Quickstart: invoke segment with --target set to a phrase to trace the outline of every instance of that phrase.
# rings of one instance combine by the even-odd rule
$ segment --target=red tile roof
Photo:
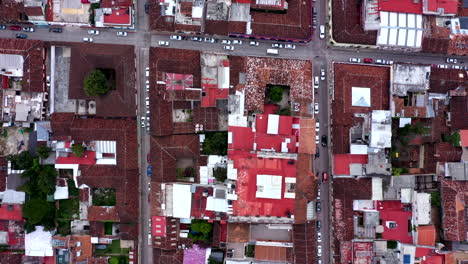
[[[439,13],[438,9],[442,8],[444,10],[442,14],[457,14],[458,8],[458,1],[454,0],[427,0],[427,11],[435,13]]]
[[[20,21],[24,12],[24,3],[22,2],[18,2],[14,0],[5,0],[0,2],[0,21],[5,22],[7,23]]]
[[[22,91],[31,92],[41,92],[45,91],[44,79],[45,73],[45,69],[44,65],[45,55],[44,45],[42,41],[34,40],[10,39],[0,39],[0,54],[13,54],[22,55],[24,59],[23,70],[23,76]]]
[[[112,9],[112,13],[109,15],[104,15],[104,24],[128,25],[132,23],[132,18],[129,13],[133,11],[127,7],[123,7],[121,8],[116,9],[114,8]]]
[[[468,181],[454,181],[445,179],[441,181],[441,194],[443,215],[442,218],[442,224],[445,241],[465,241],[467,236],[465,205],[467,204],[468,200],[466,194],[468,191]]]
[[[408,0],[380,0],[378,1],[379,11],[397,12],[404,13],[422,14],[422,1],[414,2],[416,1]]]
[[[310,154],[315,154],[316,152],[316,143],[315,141],[316,133],[315,129],[316,125],[315,119],[309,118],[301,118],[300,121],[299,145],[299,149],[298,151],[299,153]]]
[[[409,221],[411,218],[412,214],[411,210],[403,210],[404,205],[399,201],[377,201],[377,208],[380,213],[380,219],[382,220],[384,229],[383,235],[383,239],[390,240],[396,240],[402,243],[413,244],[413,239],[408,229],[409,227]],[[395,224],[394,228],[389,228],[386,224],[390,222],[394,222]]]
[[[111,207],[107,206],[108,207],[100,206],[89,206],[88,209],[88,220],[91,221],[113,221],[117,222],[121,220],[120,219],[118,215],[117,208],[114,206]]]
[[[353,242],[353,256],[354,258],[353,263],[366,264],[370,264],[372,263],[373,249],[373,242]]]
[[[468,130],[460,130],[461,144],[462,147],[468,147]]]
[[[293,247],[295,260],[294,263],[299,264],[303,264],[316,263],[317,259],[316,248],[317,245],[315,237],[316,231],[316,225],[315,221],[308,221],[304,224],[297,224],[293,225],[293,241],[294,245]]]
[[[466,96],[460,96],[452,97],[450,101],[450,109],[452,116],[457,118],[452,118],[451,123],[452,132],[453,131],[457,131],[459,130],[468,128],[468,95]]]
[[[429,246],[433,246],[435,245],[436,237],[436,230],[434,225],[431,225],[427,226],[418,226],[417,229],[418,234],[417,243],[419,245]]]
[[[350,175],[350,170],[349,165],[354,163],[363,164],[367,164],[368,162],[368,155],[348,154],[338,154],[334,155],[334,175]]]

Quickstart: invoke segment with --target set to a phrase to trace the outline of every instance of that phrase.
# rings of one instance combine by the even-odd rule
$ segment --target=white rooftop
[[[69,198],[68,187],[55,186],[54,199],[55,200],[67,199]]]
[[[405,13],[400,13],[381,11],[380,14],[380,29],[378,32],[377,45],[382,46],[392,46],[406,48],[420,49],[422,44],[422,36],[423,30],[422,19],[422,15]]]
[[[209,197],[207,197],[206,208],[206,210],[218,212],[227,212],[227,206],[228,208],[227,200],[225,199],[215,198],[211,196]]]
[[[257,177],[257,181],[256,185],[257,185],[256,197],[260,198],[277,199],[281,199],[282,195],[281,190],[282,192],[282,176],[266,175],[258,174]]]
[[[23,68],[24,60],[23,56],[19,55],[11,54],[0,54],[0,74],[2,75],[14,77],[22,77],[23,75]]]
[[[371,101],[370,96],[371,96],[370,92],[370,88],[356,87],[352,87],[352,106],[365,107],[370,107],[371,105]]]
[[[117,149],[116,141],[93,141],[95,142],[96,150],[96,164],[116,165],[117,163],[116,157]]]
[[[383,200],[383,189],[382,178],[374,177],[372,177],[372,200]]]
[[[176,218],[190,218],[191,214],[191,208],[192,198],[191,187],[190,185],[178,184],[173,184],[172,200],[173,204],[173,214],[172,216]]]
[[[431,213],[430,194],[428,193],[416,193],[415,205],[413,205],[413,210],[414,208],[415,212],[413,215],[415,215],[416,219],[418,225],[427,225],[431,223]]]
[[[279,115],[273,114],[269,114],[268,117],[267,134],[278,134],[279,128]],[[261,118],[263,118],[263,116],[258,117]]]
[[[5,191],[3,195],[2,203],[7,204],[24,204],[25,200],[25,193],[23,192],[12,190],[9,189]]]
[[[25,256],[36,256],[40,257],[49,256],[53,256],[52,239],[52,233],[45,231],[43,226],[36,226],[36,230],[32,232],[25,235]]]
[[[391,139],[392,135],[391,126],[391,111],[381,110],[375,110],[372,112],[371,131],[370,138],[370,142],[369,146],[373,148],[391,148]]]

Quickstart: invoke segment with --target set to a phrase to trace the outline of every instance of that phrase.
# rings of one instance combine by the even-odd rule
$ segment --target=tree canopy
[[[78,157],[82,157],[85,151],[85,148],[80,144],[73,144],[71,148],[72,151],[74,155]]]
[[[88,74],[84,81],[84,89],[85,93],[89,96],[96,96],[105,95],[110,89],[110,88],[105,75],[101,70],[97,69]]]
[[[189,237],[193,239],[194,242],[201,241],[205,243],[208,243],[211,239],[213,227],[213,224],[208,222],[204,220],[193,219],[190,226],[190,230]]]
[[[23,178],[27,178],[29,180],[20,188],[25,192],[32,197],[37,197],[42,198],[54,193],[57,174],[57,172],[53,166],[47,165],[39,165],[37,158],[33,162],[33,166],[23,172],[22,175]]]
[[[27,169],[33,166],[34,157],[31,153],[27,151],[24,151],[20,153],[15,155],[11,155],[7,156],[7,159],[12,162],[12,167],[15,169],[22,170]]]
[[[25,203],[25,204],[23,208],[23,215],[27,220],[30,225],[34,225],[43,223],[43,221],[51,216],[54,216],[55,210],[53,203],[48,202],[45,200],[37,198],[34,198]]]
[[[282,100],[283,94],[283,87],[275,85],[276,86],[272,86],[267,89],[267,95],[270,100],[276,103],[280,102]]]
[[[203,143],[203,154],[208,155],[220,155],[224,156],[227,155],[228,142],[227,133],[228,132],[215,132],[213,133],[206,133],[205,135],[205,139]]]
[[[36,152],[39,157],[44,159],[48,158],[49,154],[52,149],[51,148],[44,145],[43,145],[36,147]]]

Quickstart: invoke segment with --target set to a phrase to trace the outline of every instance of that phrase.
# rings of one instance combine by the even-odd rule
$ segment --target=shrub
[[[82,157],[85,151],[85,148],[80,144],[73,144],[71,148],[72,151],[74,155],[78,157]]]
[[[45,159],[49,157],[49,154],[52,149],[51,148],[44,145],[43,145],[36,147],[36,153],[40,158]]]

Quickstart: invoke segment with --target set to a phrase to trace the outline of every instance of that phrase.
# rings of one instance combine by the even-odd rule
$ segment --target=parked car
[[[325,27],[324,25],[320,25],[319,30],[320,28],[320,33],[319,35],[320,39],[324,39],[325,37]]]
[[[316,202],[316,211],[319,212],[321,211],[321,203],[320,202]]]
[[[221,44],[230,45],[231,44],[231,40],[225,39],[224,38],[221,42]]]
[[[232,51],[234,50],[234,46],[230,45],[232,46],[223,46],[224,51],[225,50]]]
[[[296,49],[296,46],[293,44],[286,44],[285,47],[285,49],[294,49],[292,50]]]
[[[448,69],[448,65],[444,65],[440,64],[436,67],[443,69]]]
[[[365,63],[372,63],[373,61],[373,59],[371,58],[364,58],[363,61]]]
[[[250,41],[249,44],[251,46],[259,46],[259,42],[257,41]]]
[[[361,59],[359,58],[350,58],[349,61],[355,63],[360,63],[361,61]]]
[[[145,72],[145,76],[148,77],[149,77],[150,71],[149,67],[146,67]]]
[[[83,37],[83,42],[93,42],[93,38],[89,38],[85,37],[84,39]]]
[[[33,32],[36,30],[32,27],[23,27],[23,31],[28,32]]]
[[[316,125],[316,127],[315,131],[316,129],[316,134],[320,133],[319,132],[320,126],[320,124],[317,120]]]
[[[321,68],[321,73],[320,78],[323,82],[326,78],[326,76],[325,69]]]
[[[22,33],[17,33],[16,36],[16,38],[21,39],[26,39],[27,37],[27,35]]]
[[[319,135],[316,135],[316,145],[318,145],[320,141]]]
[[[146,157],[147,162],[150,163],[151,159],[150,153],[148,153]]]
[[[62,33],[63,29],[60,27],[55,27],[53,28],[49,28],[49,32],[60,33]]]
[[[9,27],[11,31],[12,30],[17,31],[21,31],[21,27],[17,25],[13,25]]]
[[[147,165],[147,176],[150,177],[151,177],[152,171],[152,166],[151,165]]]
[[[148,84],[146,84],[146,92],[148,93],[150,89],[150,85]]]
[[[386,64],[386,60],[380,59],[376,59],[375,62],[377,64]]]
[[[0,30],[5,30],[7,28],[6,25],[0,25]]]
[[[315,103],[314,106],[314,112],[316,115],[319,114],[319,103]]]
[[[321,243],[322,241],[322,237],[321,232],[318,232],[317,235],[317,242]]]
[[[317,256],[321,257],[322,255],[322,249],[321,245],[318,245],[317,248]]]
[[[149,108],[149,97],[147,97],[146,96],[145,101],[146,108]]]
[[[149,8],[150,9],[149,3],[145,3],[144,8],[146,14],[150,13],[149,12]]]
[[[326,172],[322,172],[322,182],[325,183],[328,181],[328,173]]]
[[[322,222],[318,221],[316,223],[317,230],[320,230],[321,228],[321,223]]]
[[[326,147],[328,142],[327,136],[326,135],[322,135],[321,140],[321,145],[324,147]]]
[[[169,42],[167,41],[160,40],[159,42],[158,40],[158,45],[161,46],[169,46]]]
[[[452,65],[452,69],[457,69],[458,70],[462,68],[460,65]]]
[[[116,36],[125,37],[129,34],[128,33],[123,31],[118,31],[116,34],[118,35]]]
[[[319,158],[320,156],[320,154],[319,149],[321,148],[316,148],[315,158]]]
[[[319,78],[320,77],[316,76],[314,78],[314,88],[317,89],[319,88]]]
[[[217,41],[213,38],[209,38],[208,37],[204,38],[204,42],[210,43],[214,43]]]
[[[321,196],[321,190],[322,189],[318,188],[317,196],[317,200],[320,200]]]
[[[322,264],[322,261],[320,257],[319,257],[317,261],[317,264]],[[315,1],[316,0],[314,0],[314,1]]]
[[[99,35],[99,31],[97,30],[88,30],[88,34],[93,35]]]
[[[451,63],[456,64],[458,62],[457,59],[453,58],[446,58],[446,63]]]
[[[147,187],[148,192],[152,191],[151,190],[151,182],[148,182]],[[151,222],[148,223],[151,225]],[[151,233],[151,230],[150,231]]]
[[[243,41],[242,43],[242,40],[240,40],[234,39],[232,42],[233,45],[242,45]]]
[[[175,40],[178,41],[182,40],[182,36],[174,35],[170,35],[169,39],[171,40]]]
[[[192,39],[190,40],[200,42],[202,41],[202,38],[201,37],[197,37],[195,36],[190,38]]]
[[[390,60],[385,63],[388,65],[393,65],[394,63],[395,62]]]
[[[145,117],[141,117],[141,127],[144,128],[145,128],[146,124],[146,122]]]
[[[279,43],[273,43],[272,46],[274,48],[283,48],[283,44]]]

